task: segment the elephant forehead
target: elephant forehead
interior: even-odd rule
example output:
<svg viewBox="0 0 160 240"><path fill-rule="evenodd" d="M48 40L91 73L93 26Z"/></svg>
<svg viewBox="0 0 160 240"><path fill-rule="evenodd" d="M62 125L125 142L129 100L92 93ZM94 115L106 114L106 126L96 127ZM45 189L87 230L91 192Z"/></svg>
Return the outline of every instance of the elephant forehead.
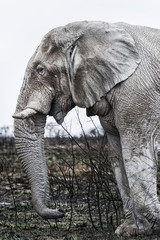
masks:
<svg viewBox="0 0 160 240"><path fill-rule="evenodd" d="M43 62L41 63L47 66L45 67L51 67L51 64L53 67L53 64L57 66L57 68L61 68L63 64L63 58L65 57L63 57L61 52L57 49L53 49L52 46L49 47L47 51L44 52L43 48L44 47L40 45L38 50L35 56L34 61L35 62Z"/></svg>
<svg viewBox="0 0 160 240"><path fill-rule="evenodd" d="M59 45L57 39L60 39L62 35L63 39L65 38L64 29L63 27L59 27L54 29L53 29L46 34L43 38L41 42L40 46L43 52L48 52L52 51L52 52L57 49Z"/></svg>
<svg viewBox="0 0 160 240"><path fill-rule="evenodd" d="M51 38L51 35L47 35L49 36L45 36L42 40L40 45L39 48L40 49L42 53L48 53L48 54L55 51L57 49L56 42L55 43L54 39Z"/></svg>
<svg viewBox="0 0 160 240"><path fill-rule="evenodd" d="M83 31L79 29L80 30L75 29L71 29L66 26L62 27L56 28L47 33L44 37L41 42L41 47L43 52L52 52L56 51L56 50L61 48L61 50L62 52L65 47L65 49L67 48L74 42L83 35Z"/></svg>

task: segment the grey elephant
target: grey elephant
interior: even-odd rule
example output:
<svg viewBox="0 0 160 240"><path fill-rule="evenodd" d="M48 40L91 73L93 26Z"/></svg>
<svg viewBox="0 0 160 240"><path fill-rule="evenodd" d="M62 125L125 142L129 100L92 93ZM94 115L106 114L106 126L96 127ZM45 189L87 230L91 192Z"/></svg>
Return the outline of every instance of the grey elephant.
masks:
<svg viewBox="0 0 160 240"><path fill-rule="evenodd" d="M63 121L65 116L76 105L87 110L87 116L98 115L101 123L107 134L109 152L109 156L123 203L123 207L126 219L115 231L120 235L147 235L160 230L160 204L157 194L157 159L155 147L157 137L156 132L159 126L160 112L160 30L150 28L119 23L111 24L103 22L82 21L69 24L63 27L55 28L45 35L36 51L28 63L14 116L15 120L15 135L17 152L28 175L31 187L33 207L43 218L62 218L64 214L61 210L48 208L49 196L49 189L48 176L44 150L44 128L46 120L46 115L52 115L60 125Z"/></svg>

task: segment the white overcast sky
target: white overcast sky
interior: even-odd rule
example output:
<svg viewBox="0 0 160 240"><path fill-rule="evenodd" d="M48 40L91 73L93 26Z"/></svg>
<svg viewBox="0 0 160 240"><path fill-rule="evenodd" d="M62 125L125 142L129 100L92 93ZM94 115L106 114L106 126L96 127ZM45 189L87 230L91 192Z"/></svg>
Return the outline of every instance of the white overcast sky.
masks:
<svg viewBox="0 0 160 240"><path fill-rule="evenodd" d="M9 125L13 124L13 120L11 116L14 112L19 91L21 86L26 65L29 59L39 44L44 34L53 28L58 26L65 25L70 22L84 20L102 20L108 22L116 22L121 21L138 25L144 25L156 28L160 28L160 0L0 0L0 109L1 113L0 118L0 126ZM71 116L73 125L75 116L71 113L66 121L70 122Z"/></svg>

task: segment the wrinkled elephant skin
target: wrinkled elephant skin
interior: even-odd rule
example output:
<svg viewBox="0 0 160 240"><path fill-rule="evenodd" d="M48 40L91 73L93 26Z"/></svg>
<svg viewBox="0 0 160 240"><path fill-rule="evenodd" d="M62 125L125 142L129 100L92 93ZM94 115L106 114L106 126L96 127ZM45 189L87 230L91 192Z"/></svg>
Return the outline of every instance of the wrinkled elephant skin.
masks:
<svg viewBox="0 0 160 240"><path fill-rule="evenodd" d="M43 218L62 218L64 214L61 210L49 208L49 189L48 176L44 150L44 128L46 120L46 115L52 115L60 125L63 121L65 116L76 105L86 109L87 116L97 115L107 135L108 141L108 157L111 162L123 203L123 207L126 219L116 230L116 234L126 236L151 234L155 231L160 233L160 205L157 194L157 167L158 137L160 113L160 30L120 23L111 24L103 22L89 22L85 21L72 23L52 30L46 34L28 64L19 96L15 113L15 136L18 155L28 175L31 186L33 207Z"/></svg>

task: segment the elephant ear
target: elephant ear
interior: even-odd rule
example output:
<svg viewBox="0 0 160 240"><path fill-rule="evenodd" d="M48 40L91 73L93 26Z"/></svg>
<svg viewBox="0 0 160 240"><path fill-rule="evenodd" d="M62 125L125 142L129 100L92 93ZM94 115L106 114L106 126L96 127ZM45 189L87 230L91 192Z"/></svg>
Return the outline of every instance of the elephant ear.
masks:
<svg viewBox="0 0 160 240"><path fill-rule="evenodd" d="M70 85L72 96L74 102L77 106L87 108L91 107L104 96L114 87L118 84L127 79L133 74L140 62L140 58L134 41L130 34L128 34L125 30L120 28L117 24L107 24L102 26L102 24L96 25L91 24L93 25L85 30L87 32L83 31L83 35L71 46L70 51L70 77L71 81Z"/></svg>

